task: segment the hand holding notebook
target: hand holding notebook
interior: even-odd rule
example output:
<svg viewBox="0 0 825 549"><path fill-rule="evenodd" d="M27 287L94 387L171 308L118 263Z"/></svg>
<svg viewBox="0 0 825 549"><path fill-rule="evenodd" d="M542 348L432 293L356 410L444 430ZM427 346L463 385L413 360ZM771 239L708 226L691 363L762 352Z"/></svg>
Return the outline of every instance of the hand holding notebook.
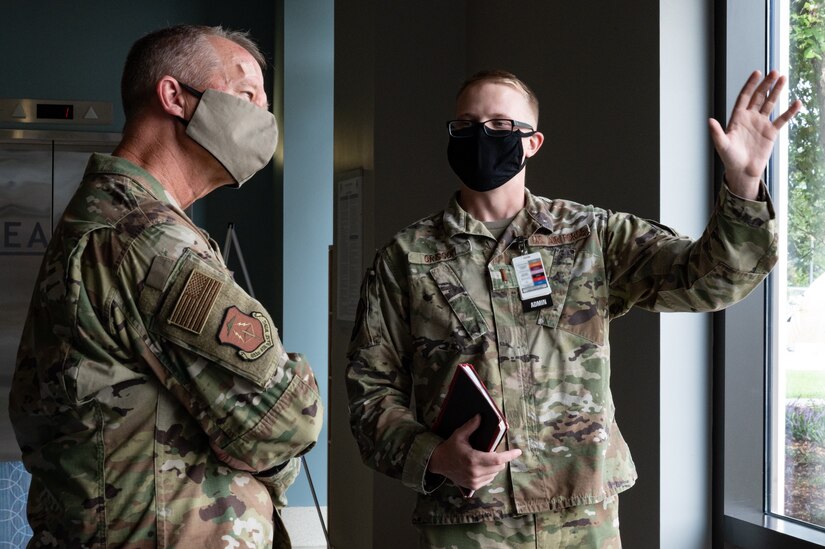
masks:
<svg viewBox="0 0 825 549"><path fill-rule="evenodd" d="M459 364L452 380L433 431L447 440L432 454L430 471L442 474L458 485L465 497L471 497L476 488L487 484L510 461L521 454L520 449L497 453L494 452L506 432L507 423L471 364Z"/></svg>

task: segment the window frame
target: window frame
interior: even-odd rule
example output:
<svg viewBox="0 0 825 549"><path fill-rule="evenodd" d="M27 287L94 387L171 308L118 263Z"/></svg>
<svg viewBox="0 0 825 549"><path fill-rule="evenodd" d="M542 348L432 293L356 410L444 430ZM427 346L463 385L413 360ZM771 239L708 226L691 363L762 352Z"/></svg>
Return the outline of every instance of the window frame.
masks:
<svg viewBox="0 0 825 549"><path fill-rule="evenodd" d="M713 315L713 391L712 536L714 548L744 547L750 549L805 549L825 546L825 532L768 512L767 489L769 481L767 468L769 433L770 346L771 280L738 305ZM745 77L753 67L765 71L774 58L771 41L773 0L766 0L761 14L748 0L729 0L714 3L715 50L714 87L714 117L726 121L744 78L740 69L744 67ZM723 167L716 156L714 174L717 191L723 183ZM776 175L776 161L768 165L769 180ZM761 364L761 369L754 371L752 364Z"/></svg>

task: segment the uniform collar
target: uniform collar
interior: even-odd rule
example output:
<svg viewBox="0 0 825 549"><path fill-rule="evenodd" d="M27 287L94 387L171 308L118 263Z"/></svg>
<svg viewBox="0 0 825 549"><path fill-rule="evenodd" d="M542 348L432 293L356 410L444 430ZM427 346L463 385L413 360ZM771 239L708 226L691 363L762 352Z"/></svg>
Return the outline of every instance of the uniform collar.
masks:
<svg viewBox="0 0 825 549"><path fill-rule="evenodd" d="M533 195L529 190L525 188L525 206L516 215L511 223L511 227L518 227L521 235L526 231L535 232L540 226L552 231L554 223L550 213L549 203ZM444 225L447 235L451 237L461 234L479 235L490 237L491 235L482 222L473 217L461 207L458 201L459 193L455 192L444 211L443 218ZM509 227L505 233L510 231Z"/></svg>
<svg viewBox="0 0 825 549"><path fill-rule="evenodd" d="M92 153L86 168L86 175L93 174L113 174L128 177L148 192L156 199L161 202L166 203L179 210L181 209L175 199L170 195L159 181L146 170L124 158L98 153Z"/></svg>
<svg viewBox="0 0 825 549"><path fill-rule="evenodd" d="M147 171L126 159L105 154L93 153L88 162L84 178L92 174L104 174L120 176L128 178L139 186L161 203L167 204L194 231L205 239L212 250L217 261L224 262L217 244L206 231L197 226L181 208L175 199L169 194L161 183Z"/></svg>

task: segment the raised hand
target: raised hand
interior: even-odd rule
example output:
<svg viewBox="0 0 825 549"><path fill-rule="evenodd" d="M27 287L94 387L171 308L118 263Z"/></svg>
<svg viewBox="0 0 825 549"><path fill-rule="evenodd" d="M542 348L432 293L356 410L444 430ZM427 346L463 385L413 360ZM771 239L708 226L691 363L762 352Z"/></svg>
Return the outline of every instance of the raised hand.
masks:
<svg viewBox="0 0 825 549"><path fill-rule="evenodd" d="M780 130L801 108L801 102L797 100L792 103L789 108L775 119L771 120L770 116L786 82L786 77L773 70L760 81L761 75L760 71L753 71L737 97L727 128L723 130L720 124L714 119L709 120L710 132L716 149L725 167L725 179L731 192L746 199L755 199L759 190L759 183L773 149L774 143Z"/></svg>

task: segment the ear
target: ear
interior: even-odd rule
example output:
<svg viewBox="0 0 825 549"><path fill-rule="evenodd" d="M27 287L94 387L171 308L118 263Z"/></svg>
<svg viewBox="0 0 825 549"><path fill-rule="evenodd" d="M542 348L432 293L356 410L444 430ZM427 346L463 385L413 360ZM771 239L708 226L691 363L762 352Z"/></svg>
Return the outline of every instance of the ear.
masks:
<svg viewBox="0 0 825 549"><path fill-rule="evenodd" d="M162 109L168 114L182 118L187 119L186 110L187 94L185 93L176 79L168 75L161 78L156 85L156 93Z"/></svg>
<svg viewBox="0 0 825 549"><path fill-rule="evenodd" d="M526 143L524 147L525 158L529 158L536 154L541 147L544 141L544 137L542 133L538 131L528 138L526 138Z"/></svg>

